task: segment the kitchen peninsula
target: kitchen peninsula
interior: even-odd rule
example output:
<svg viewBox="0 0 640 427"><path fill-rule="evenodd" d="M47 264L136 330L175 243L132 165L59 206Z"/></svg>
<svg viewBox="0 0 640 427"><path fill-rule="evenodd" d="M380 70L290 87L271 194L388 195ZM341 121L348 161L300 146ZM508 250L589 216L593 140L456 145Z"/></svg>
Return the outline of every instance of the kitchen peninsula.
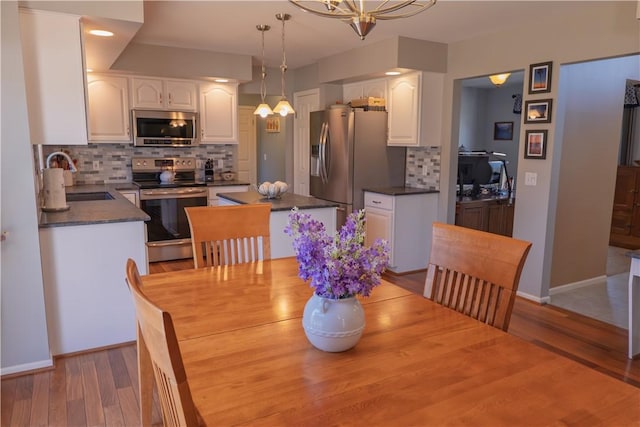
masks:
<svg viewBox="0 0 640 427"><path fill-rule="evenodd" d="M336 216L338 204L311 197L289 193L285 193L274 199L268 199L255 191L246 191L248 192L218 193L219 205L239 205L244 204L267 203L271 204L270 232L271 236L271 255L272 259L295 256L292 245L292 238L284 233L284 229L287 223L289 213L294 206L323 223L329 232L337 228Z"/></svg>
<svg viewBox="0 0 640 427"><path fill-rule="evenodd" d="M150 217L119 193L131 188L130 184L112 184L108 185L83 185L66 187L68 210L60 212L41 212L39 224L39 236L50 347L53 355L66 354L135 340L135 315L130 295L124 282L124 266L128 258L133 258L146 275L145 223Z"/></svg>

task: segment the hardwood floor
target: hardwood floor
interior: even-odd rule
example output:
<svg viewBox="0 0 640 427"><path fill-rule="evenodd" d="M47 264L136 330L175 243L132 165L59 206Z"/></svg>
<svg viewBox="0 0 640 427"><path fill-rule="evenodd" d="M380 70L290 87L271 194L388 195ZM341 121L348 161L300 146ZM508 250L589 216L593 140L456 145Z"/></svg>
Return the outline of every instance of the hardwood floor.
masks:
<svg viewBox="0 0 640 427"><path fill-rule="evenodd" d="M135 344L128 345L79 355L57 358L54 369L36 373L3 378L1 388L1 426L138 426L137 368ZM630 360L626 358L627 335L625 330L556 307L541 305L518 298L514 308L509 333L565 356L605 374L640 388L640 359ZM400 276L390 275L385 278L399 286L421 294L425 277L424 272ZM191 259L151 264L150 274L193 268ZM161 416L156 403L153 418L154 425L162 425Z"/></svg>

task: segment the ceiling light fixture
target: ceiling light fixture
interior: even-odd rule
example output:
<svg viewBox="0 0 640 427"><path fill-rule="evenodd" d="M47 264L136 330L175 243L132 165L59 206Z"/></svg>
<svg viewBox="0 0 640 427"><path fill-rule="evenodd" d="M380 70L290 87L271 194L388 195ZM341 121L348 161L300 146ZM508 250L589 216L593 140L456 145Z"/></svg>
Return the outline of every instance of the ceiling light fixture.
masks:
<svg viewBox="0 0 640 427"><path fill-rule="evenodd" d="M229 81L228 79L222 78L218 78L214 79L215 82L220 83L228 83Z"/></svg>
<svg viewBox="0 0 640 427"><path fill-rule="evenodd" d="M368 3L378 3L377 7L370 10L365 10L365 0L315 0L311 1L293 0L288 0L292 3L304 10L320 16L340 19L348 22L352 29L357 33L361 40L365 39L366 35L375 27L377 20L387 20L410 17L426 10L435 5L437 0L427 0L393 1L387 0L374 2L369 0ZM404 14L399 11L406 7ZM388 2L390 4L385 7Z"/></svg>
<svg viewBox="0 0 640 427"><path fill-rule="evenodd" d="M89 33L96 36L105 37L111 37L115 34L114 33L109 31L103 30L90 30Z"/></svg>
<svg viewBox="0 0 640 427"><path fill-rule="evenodd" d="M280 101L273 110L274 113L279 114L284 117L290 114L294 114L295 112L291 105L287 100L285 94L285 74L287 70L286 60L285 45L285 21L289 20L292 17L288 14L280 14L276 14L276 18L282 22L282 53L283 61L280 67L281 69L282 97Z"/></svg>
<svg viewBox="0 0 640 427"><path fill-rule="evenodd" d="M390 76L396 76L401 74L401 72L397 71L389 71L385 72L385 75Z"/></svg>
<svg viewBox="0 0 640 427"><path fill-rule="evenodd" d="M504 73L502 74L491 75L490 74L489 79L496 87L499 87L504 84L509 77L511 73Z"/></svg>
<svg viewBox="0 0 640 427"><path fill-rule="evenodd" d="M264 43L265 31L268 31L270 29L270 25L257 25L256 28L261 32L262 40L262 55L261 78L260 92L261 98L261 103L259 104L254 112L255 115L258 115L263 118L273 114L273 112L269 105L265 102L266 90L266 85L265 81L266 75L264 47Z"/></svg>

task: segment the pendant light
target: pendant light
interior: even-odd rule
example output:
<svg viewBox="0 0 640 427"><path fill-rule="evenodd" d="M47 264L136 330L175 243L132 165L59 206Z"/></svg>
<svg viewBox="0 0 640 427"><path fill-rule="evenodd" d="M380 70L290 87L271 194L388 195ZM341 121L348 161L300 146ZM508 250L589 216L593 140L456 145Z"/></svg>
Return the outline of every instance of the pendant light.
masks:
<svg viewBox="0 0 640 427"><path fill-rule="evenodd" d="M255 115L258 115L263 118L273 114L273 112L269 105L265 102L266 90L266 85L265 81L266 75L264 47L264 33L270 29L270 25L257 25L256 28L261 32L262 36L262 55L261 78L260 94L261 96L261 104L257 106L256 110L254 112Z"/></svg>
<svg viewBox="0 0 640 427"><path fill-rule="evenodd" d="M296 112L294 110L287 100L285 94L285 74L287 70L286 60L285 45L285 21L289 20L291 16L288 14L284 14L280 13L276 14L276 18L282 22L282 53L283 61L281 67L282 98L279 103L273 108L274 113L279 114L284 117L289 114L293 114Z"/></svg>

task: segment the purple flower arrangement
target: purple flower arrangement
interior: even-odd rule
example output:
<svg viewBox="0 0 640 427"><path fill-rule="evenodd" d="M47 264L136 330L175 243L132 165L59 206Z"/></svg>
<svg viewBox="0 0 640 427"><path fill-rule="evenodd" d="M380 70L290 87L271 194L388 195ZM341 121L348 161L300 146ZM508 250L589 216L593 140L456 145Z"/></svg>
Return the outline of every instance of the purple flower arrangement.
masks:
<svg viewBox="0 0 640 427"><path fill-rule="evenodd" d="M289 220L284 232L293 238L293 246L299 266L299 276L305 281L310 279L310 285L318 296L331 299L342 299L358 295L369 296L373 288L380 283L381 275L389 265L389 250L387 242L377 238L371 247L364 247L365 223L364 210L357 211L348 216L346 222L334 237L330 237L326 232L324 225L307 214L301 212L295 207L289 215Z"/></svg>

